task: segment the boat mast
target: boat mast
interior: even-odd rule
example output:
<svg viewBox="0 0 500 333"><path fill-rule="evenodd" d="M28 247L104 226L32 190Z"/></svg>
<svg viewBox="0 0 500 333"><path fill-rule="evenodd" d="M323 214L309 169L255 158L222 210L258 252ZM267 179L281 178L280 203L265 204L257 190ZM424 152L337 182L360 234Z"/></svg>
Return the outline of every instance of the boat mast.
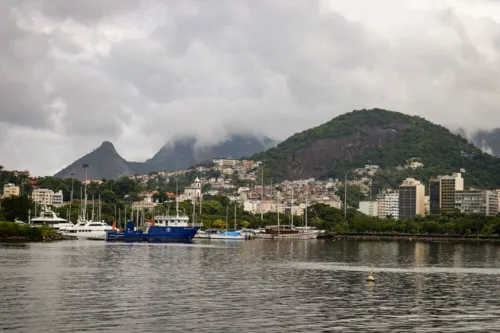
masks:
<svg viewBox="0 0 500 333"><path fill-rule="evenodd" d="M235 202L234 211L234 218L235 232L237 229L236 210L237 206L236 208L236 204Z"/></svg>
<svg viewBox="0 0 500 333"><path fill-rule="evenodd" d="M84 205L83 207L82 201L84 197L83 196L83 189L84 188L80 187L80 216L84 217L84 210L83 212Z"/></svg>
<svg viewBox="0 0 500 333"><path fill-rule="evenodd" d="M193 207L192 220L193 225L195 223L195 219L196 203L196 199L194 199L193 202Z"/></svg>
<svg viewBox="0 0 500 333"><path fill-rule="evenodd" d="M347 173L345 173L344 190L345 194L344 192L344 217L346 220L346 216L347 200Z"/></svg>
<svg viewBox="0 0 500 333"><path fill-rule="evenodd" d="M305 216L305 226L307 230L308 218L307 214L308 208L308 187L306 190L306 201Z"/></svg>
<svg viewBox="0 0 500 333"><path fill-rule="evenodd" d="M279 237L280 229L280 222L279 207L279 203L280 193L281 192L277 191L277 202L276 206L277 214L278 234Z"/></svg>
<svg viewBox="0 0 500 333"><path fill-rule="evenodd" d="M176 178L176 214L177 218L179 216L178 211L178 178Z"/></svg>
<svg viewBox="0 0 500 333"><path fill-rule="evenodd" d="M263 220L263 206L264 190L264 161L262 161L261 166L261 195L260 206L261 220Z"/></svg>
<svg viewBox="0 0 500 333"><path fill-rule="evenodd" d="M228 206L226 206L226 222L225 220L226 224L226 233L228 230Z"/></svg>
<svg viewBox="0 0 500 333"><path fill-rule="evenodd" d="M95 198L94 193L92 196L92 214L91 221L94 221L94 210L95 206L94 204Z"/></svg>
<svg viewBox="0 0 500 333"><path fill-rule="evenodd" d="M203 187L202 178L203 174L204 173L200 172L200 194L199 211L199 216L201 216L202 212L202 203L203 193L202 191Z"/></svg>
<svg viewBox="0 0 500 333"><path fill-rule="evenodd" d="M293 217L294 213L293 215L294 199L294 189L292 186L291 201L291 226L293 229L294 220L293 222Z"/></svg>
<svg viewBox="0 0 500 333"><path fill-rule="evenodd" d="M88 175L87 173L89 165L87 164L83 164L83 168L85 169L85 183L84 190L85 200L83 213L85 221L87 218L87 187Z"/></svg>

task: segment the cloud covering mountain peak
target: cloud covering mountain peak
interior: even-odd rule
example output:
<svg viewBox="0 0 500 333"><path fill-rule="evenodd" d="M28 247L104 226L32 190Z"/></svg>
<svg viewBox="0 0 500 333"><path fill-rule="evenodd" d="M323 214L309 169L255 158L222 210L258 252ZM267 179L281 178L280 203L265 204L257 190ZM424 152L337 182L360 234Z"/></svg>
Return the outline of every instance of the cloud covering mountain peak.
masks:
<svg viewBox="0 0 500 333"><path fill-rule="evenodd" d="M51 173L104 140L112 141L127 160L145 160L173 137L195 135L200 142L213 143L235 133L262 135L280 139L354 109L382 107L422 116L432 121L454 128L462 126L470 130L481 128L490 129L499 118L500 90L500 3L492 1L437 1L427 2L407 0L381 1L266 1L262 0L205 2L199 1L112 0L108 1L21 0L0 3L0 120L0 154L5 157L5 167L30 169L36 173ZM54 158L41 160L35 157L37 152Z"/></svg>

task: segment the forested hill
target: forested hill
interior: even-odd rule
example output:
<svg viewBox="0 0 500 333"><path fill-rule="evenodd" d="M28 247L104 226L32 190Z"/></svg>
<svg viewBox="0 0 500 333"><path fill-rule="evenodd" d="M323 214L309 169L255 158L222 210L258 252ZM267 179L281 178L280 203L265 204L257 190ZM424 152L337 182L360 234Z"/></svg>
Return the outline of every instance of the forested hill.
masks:
<svg viewBox="0 0 500 333"><path fill-rule="evenodd" d="M265 160L265 170L268 176L275 179L301 179L310 177L321 178L342 176L344 172L370 164L376 164L389 173L397 167L406 165L411 159L418 160L425 165L423 170L414 171L423 180L441 174L448 174L461 168L466 168L467 186L500 187L500 160L481 151L462 137L451 133L447 128L432 123L420 117L381 109L354 111L337 117L317 127L296 134L281 143L277 147L251 156L255 160ZM394 177L403 177L402 173L394 172L393 178L389 177L388 182L395 181Z"/></svg>

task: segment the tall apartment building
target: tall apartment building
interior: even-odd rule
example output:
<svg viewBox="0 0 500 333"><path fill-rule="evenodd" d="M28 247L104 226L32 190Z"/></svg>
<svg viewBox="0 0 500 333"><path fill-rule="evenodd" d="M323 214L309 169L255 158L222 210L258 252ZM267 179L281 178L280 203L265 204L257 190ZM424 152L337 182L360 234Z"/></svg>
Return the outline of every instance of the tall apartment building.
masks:
<svg viewBox="0 0 500 333"><path fill-rule="evenodd" d="M496 191L482 190L467 190L465 191L456 191L455 196L455 209L456 209L463 213L472 214L479 214L485 216L493 216L498 214L499 210L498 194Z"/></svg>
<svg viewBox="0 0 500 333"><path fill-rule="evenodd" d="M436 179L430 180L429 188L430 192L430 209L431 213L436 213L441 211L449 213L455 211L455 191L464 191L464 180L461 175L461 173L454 173L450 176L440 176Z"/></svg>
<svg viewBox="0 0 500 333"><path fill-rule="evenodd" d="M63 200L63 194L62 190L59 190L59 191L53 194L52 199L52 205L55 207L61 207L64 205Z"/></svg>
<svg viewBox="0 0 500 333"><path fill-rule="evenodd" d="M4 185L3 194L5 198L15 196L19 196L20 194L20 187L10 183Z"/></svg>
<svg viewBox="0 0 500 333"><path fill-rule="evenodd" d="M359 203L359 207L358 211L359 211L366 215L376 217L378 216L378 205L377 201L360 201Z"/></svg>
<svg viewBox="0 0 500 333"><path fill-rule="evenodd" d="M389 216L394 217L392 218L398 219L399 215L399 192L390 192L388 193L381 193L377 195L378 213L378 218L385 218Z"/></svg>
<svg viewBox="0 0 500 333"><path fill-rule="evenodd" d="M418 181L412 178L408 178L399 186L399 218L412 218L418 215L423 216L425 213L425 202L424 204L425 196L425 187Z"/></svg>
<svg viewBox="0 0 500 333"><path fill-rule="evenodd" d="M53 205L53 199L54 193L52 190L46 189L34 189L32 193L32 200L37 203L43 205Z"/></svg>

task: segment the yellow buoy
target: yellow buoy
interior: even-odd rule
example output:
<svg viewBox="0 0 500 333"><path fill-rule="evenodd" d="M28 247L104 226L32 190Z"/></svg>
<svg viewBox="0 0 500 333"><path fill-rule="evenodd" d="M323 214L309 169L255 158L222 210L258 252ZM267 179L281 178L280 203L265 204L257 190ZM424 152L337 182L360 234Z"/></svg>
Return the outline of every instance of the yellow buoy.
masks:
<svg viewBox="0 0 500 333"><path fill-rule="evenodd" d="M376 281L375 280L373 276L373 267L374 267L372 263L372 265L371 274L368 276L367 281L372 282Z"/></svg>

